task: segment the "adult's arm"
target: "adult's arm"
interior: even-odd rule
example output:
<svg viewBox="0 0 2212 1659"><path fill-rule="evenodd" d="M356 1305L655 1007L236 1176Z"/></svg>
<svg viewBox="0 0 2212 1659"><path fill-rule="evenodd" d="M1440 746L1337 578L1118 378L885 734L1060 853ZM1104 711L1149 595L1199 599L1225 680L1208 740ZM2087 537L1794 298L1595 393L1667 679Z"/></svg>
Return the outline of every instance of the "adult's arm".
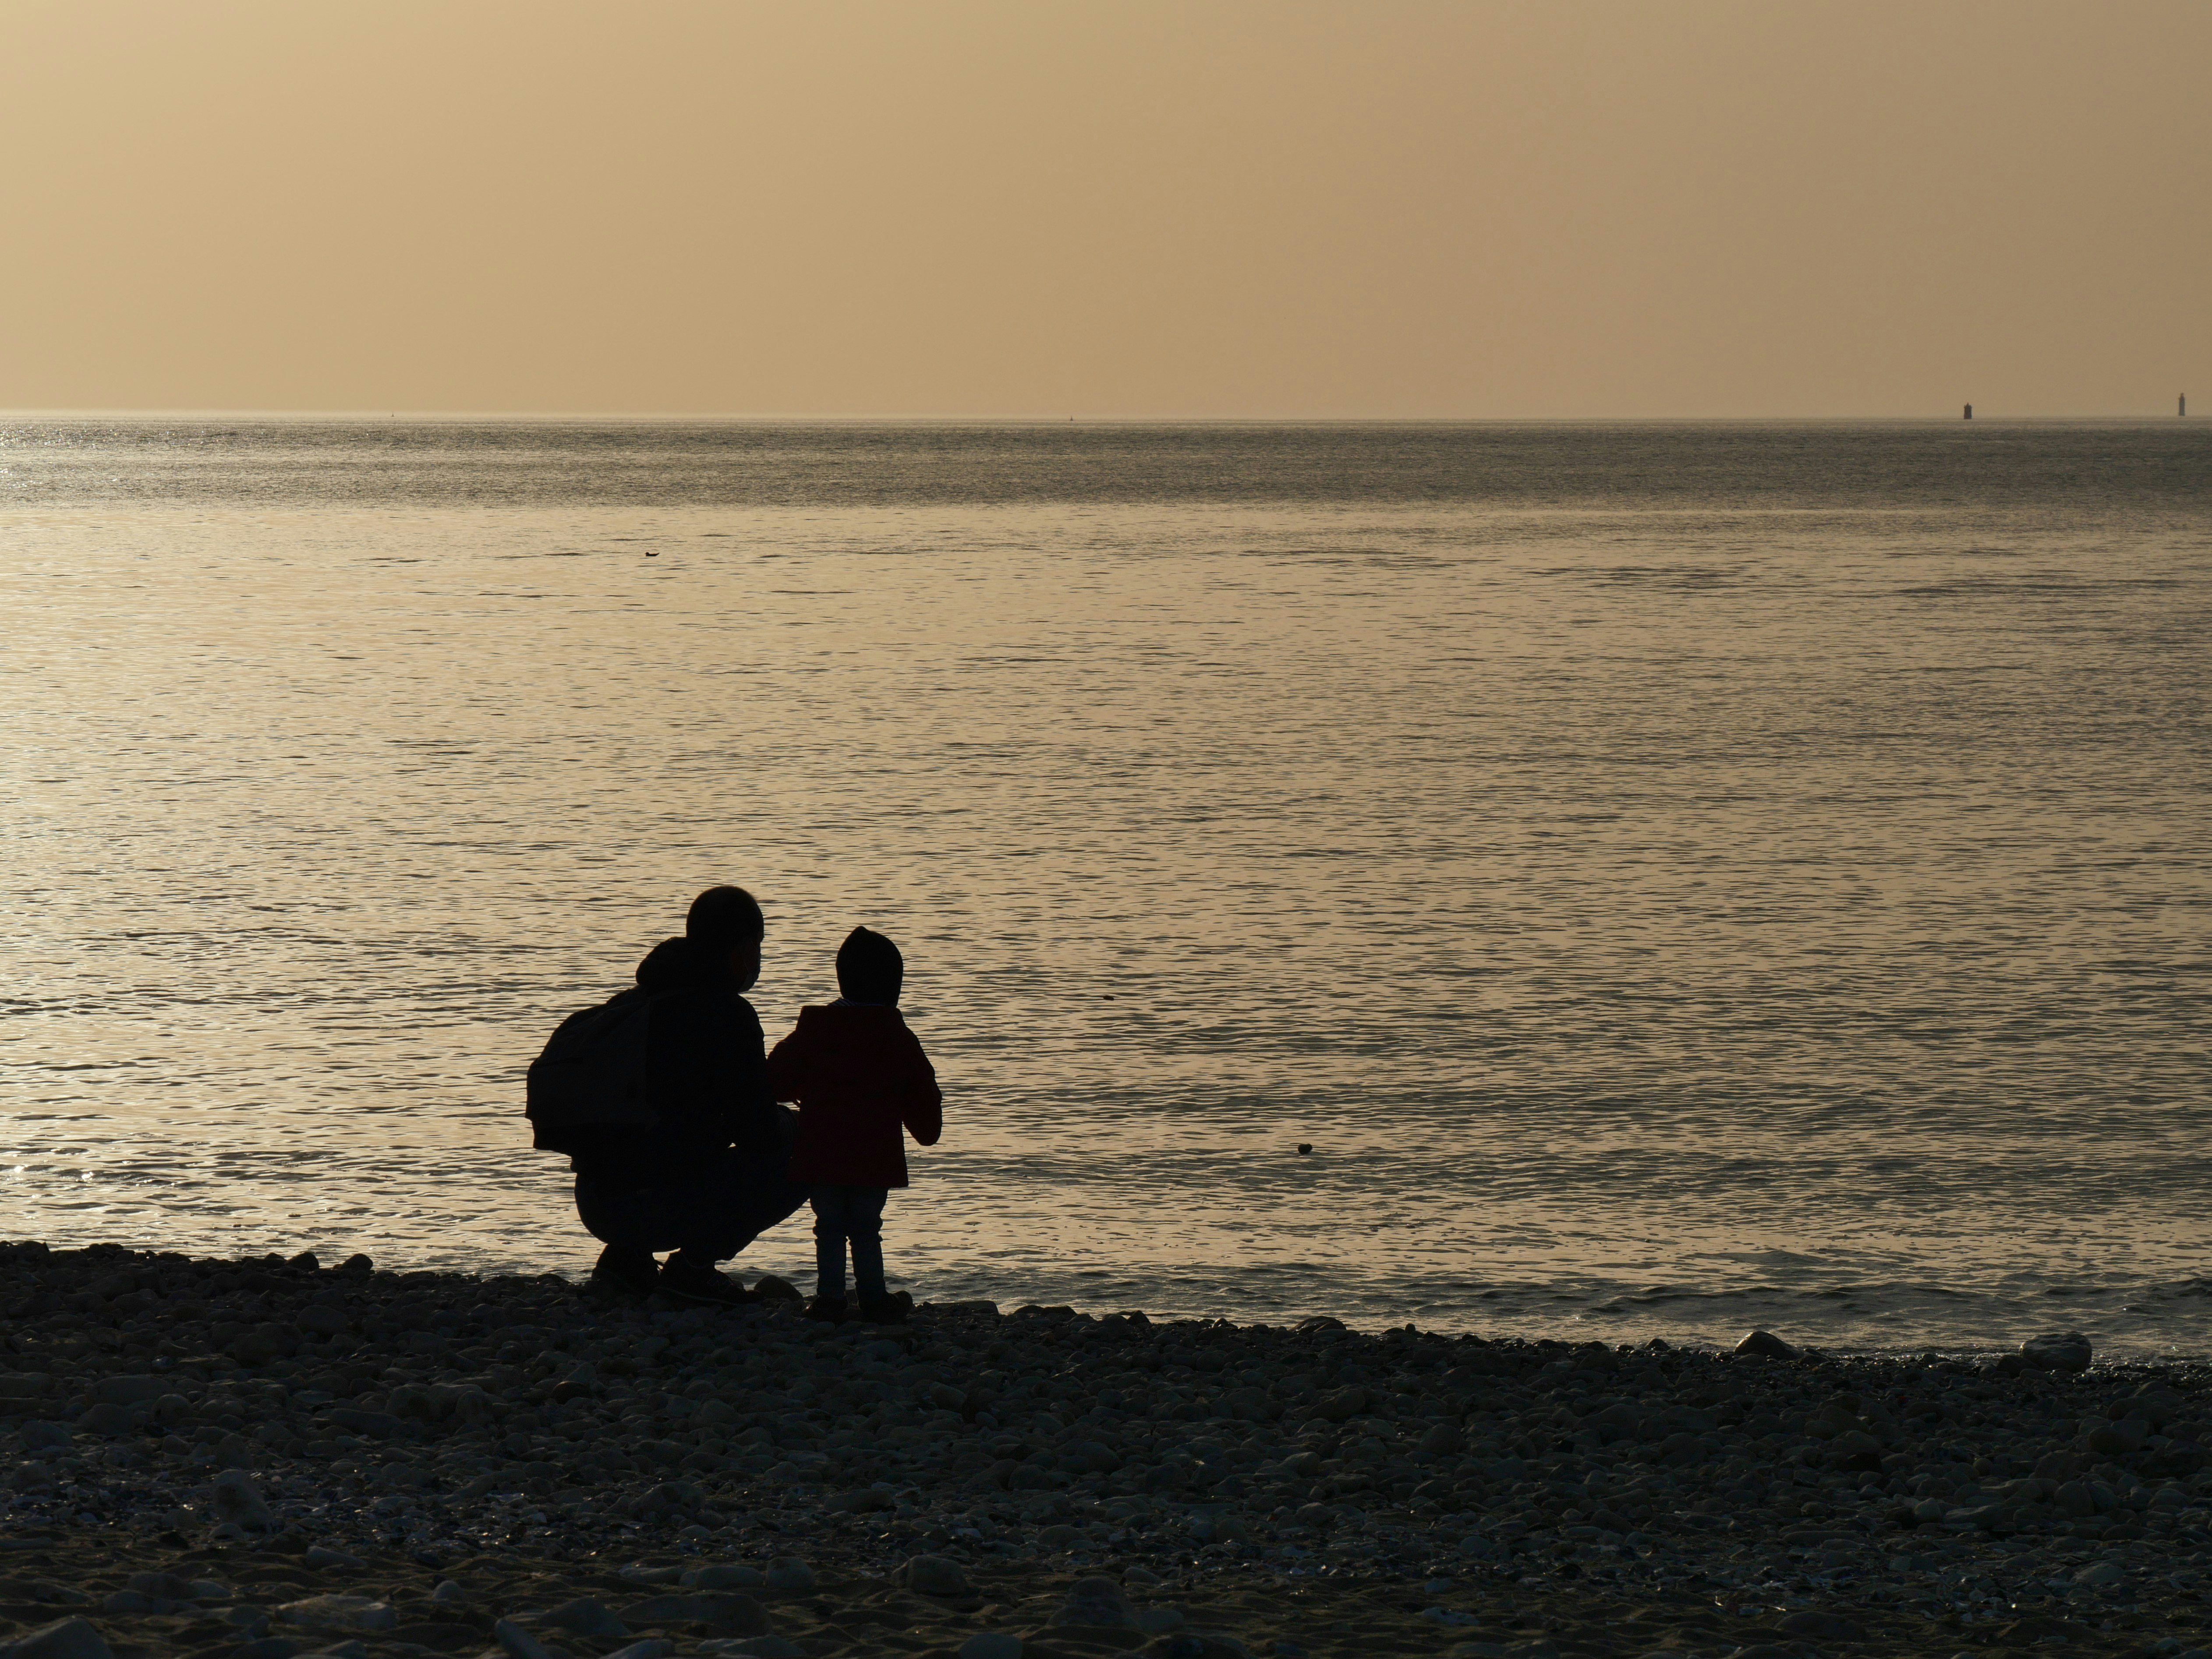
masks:
<svg viewBox="0 0 2212 1659"><path fill-rule="evenodd" d="M672 1152L709 1152L733 1145L749 1151L769 1152L780 1144L777 1115L768 1079L764 1039L757 1014L744 999L704 988L667 998L655 1011L653 1039L653 1097Z"/></svg>

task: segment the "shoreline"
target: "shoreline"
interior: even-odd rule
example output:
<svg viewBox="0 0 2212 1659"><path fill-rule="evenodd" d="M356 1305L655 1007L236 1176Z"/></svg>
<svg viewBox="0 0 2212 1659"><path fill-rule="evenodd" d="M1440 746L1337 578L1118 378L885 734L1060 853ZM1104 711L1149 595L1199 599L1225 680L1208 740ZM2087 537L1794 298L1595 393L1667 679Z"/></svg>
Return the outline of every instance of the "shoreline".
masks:
<svg viewBox="0 0 2212 1659"><path fill-rule="evenodd" d="M965 1303L921 1306L906 1327L811 1325L787 1302L730 1310L605 1298L557 1275L483 1278L265 1256L223 1261L128 1250L0 1244L0 1447L8 1454L0 1528L0 1643L81 1617L113 1654L187 1652L268 1659L316 1652L605 1656L658 1638L654 1654L953 1654L979 1635L1023 1639L1029 1657L1142 1651L1167 1659L1399 1652L1460 1656L1930 1655L2060 1641L2086 1654L2212 1651L2212 1367L2141 1360L2068 1373L1971 1358L1814 1353L1772 1359L1679 1348L1350 1330L1325 1317L1284 1328Z"/></svg>

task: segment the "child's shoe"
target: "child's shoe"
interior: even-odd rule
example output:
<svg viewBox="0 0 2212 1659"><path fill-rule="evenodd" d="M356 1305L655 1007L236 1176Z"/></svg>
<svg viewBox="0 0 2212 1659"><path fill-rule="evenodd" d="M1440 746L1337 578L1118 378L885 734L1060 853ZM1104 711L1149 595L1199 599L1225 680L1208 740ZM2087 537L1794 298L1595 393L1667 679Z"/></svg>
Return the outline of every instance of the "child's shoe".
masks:
<svg viewBox="0 0 2212 1659"><path fill-rule="evenodd" d="M908 1318L908 1304L894 1294L878 1297L863 1298L860 1308L860 1317L870 1322L886 1325L904 1323Z"/></svg>
<svg viewBox="0 0 2212 1659"><path fill-rule="evenodd" d="M847 1305L842 1297L834 1298L817 1294L805 1310L805 1317L811 1320L833 1323L844 1322L849 1316Z"/></svg>

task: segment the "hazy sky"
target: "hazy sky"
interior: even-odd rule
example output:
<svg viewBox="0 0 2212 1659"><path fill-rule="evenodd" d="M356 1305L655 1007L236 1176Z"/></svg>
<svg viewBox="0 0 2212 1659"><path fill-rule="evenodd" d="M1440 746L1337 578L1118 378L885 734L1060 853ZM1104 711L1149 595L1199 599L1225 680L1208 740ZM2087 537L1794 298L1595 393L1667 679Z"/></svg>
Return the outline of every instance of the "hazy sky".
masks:
<svg viewBox="0 0 2212 1659"><path fill-rule="evenodd" d="M1589 3L970 0L888 4L276 0L10 0L0 76L0 407L1324 416L1788 415L2168 412L2184 389L2212 405L2212 3Z"/></svg>

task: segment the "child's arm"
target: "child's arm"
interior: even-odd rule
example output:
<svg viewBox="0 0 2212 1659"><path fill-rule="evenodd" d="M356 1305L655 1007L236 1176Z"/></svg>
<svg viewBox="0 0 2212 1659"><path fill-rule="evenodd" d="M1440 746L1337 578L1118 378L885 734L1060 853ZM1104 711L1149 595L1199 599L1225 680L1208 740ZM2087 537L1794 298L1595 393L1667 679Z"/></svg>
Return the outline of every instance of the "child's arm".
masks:
<svg viewBox="0 0 2212 1659"><path fill-rule="evenodd" d="M942 1096L932 1066L921 1047L909 1032L907 1037L911 1047L902 1120L919 1146L935 1145L942 1134Z"/></svg>

